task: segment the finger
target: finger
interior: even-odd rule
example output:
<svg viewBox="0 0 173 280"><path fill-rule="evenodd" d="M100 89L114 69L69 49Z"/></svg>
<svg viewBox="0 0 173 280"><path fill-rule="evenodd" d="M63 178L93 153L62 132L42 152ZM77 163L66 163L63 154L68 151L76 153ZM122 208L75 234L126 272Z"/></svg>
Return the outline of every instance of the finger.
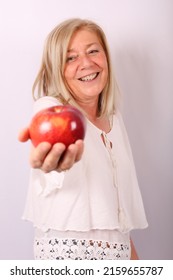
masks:
<svg viewBox="0 0 173 280"><path fill-rule="evenodd" d="M51 149L51 147L52 147L50 143L46 142L44 142L40 143L37 147L32 146L30 156L30 163L33 168L41 168L46 157L46 156Z"/></svg>
<svg viewBox="0 0 173 280"><path fill-rule="evenodd" d="M81 159L84 149L84 141L82 140L77 140L75 144L78 146L76 157L75 161L77 162L78 161Z"/></svg>
<svg viewBox="0 0 173 280"><path fill-rule="evenodd" d="M58 144L53 145L51 149L47 154L42 164L41 170L42 169L45 173L46 171L46 173L56 169L57 167L57 165L64 152L66 149L65 145L61 143L56 143Z"/></svg>
<svg viewBox="0 0 173 280"><path fill-rule="evenodd" d="M18 140L21 142L25 142L29 140L30 139L29 130L27 126L26 128L25 128L19 132L18 136Z"/></svg>
<svg viewBox="0 0 173 280"><path fill-rule="evenodd" d="M64 157L61 157L57 166L57 171L64 171L70 169L72 167L76 160L76 156L78 151L78 146L75 144L71 144L66 150L66 151L63 156Z"/></svg>

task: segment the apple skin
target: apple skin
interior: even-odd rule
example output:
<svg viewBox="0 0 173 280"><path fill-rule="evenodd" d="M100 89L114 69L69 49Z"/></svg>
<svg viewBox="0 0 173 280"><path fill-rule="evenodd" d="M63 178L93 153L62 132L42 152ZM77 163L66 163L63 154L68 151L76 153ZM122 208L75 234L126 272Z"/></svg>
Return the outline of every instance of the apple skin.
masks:
<svg viewBox="0 0 173 280"><path fill-rule="evenodd" d="M53 145L58 142L63 144L67 147L79 139L84 139L86 130L86 121L82 113L76 108L72 106L68 105L56 105L58 106L53 106L42 110L37 113L32 119L30 124L29 129L30 138L34 146L36 146L42 142L48 142Z"/></svg>

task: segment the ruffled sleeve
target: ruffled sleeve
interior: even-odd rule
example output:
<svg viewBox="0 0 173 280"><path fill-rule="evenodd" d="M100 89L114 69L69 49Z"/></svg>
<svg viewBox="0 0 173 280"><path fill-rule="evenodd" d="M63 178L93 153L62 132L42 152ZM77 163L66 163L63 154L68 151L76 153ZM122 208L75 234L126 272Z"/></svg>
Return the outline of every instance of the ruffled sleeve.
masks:
<svg viewBox="0 0 173 280"><path fill-rule="evenodd" d="M44 172L38 169L31 169L31 176L30 181L32 184L35 190L37 196L43 196L45 197L58 190L62 188L63 183L65 175L65 171L60 173L56 171L52 171L48 173L44 173Z"/></svg>
<svg viewBox="0 0 173 280"><path fill-rule="evenodd" d="M140 189L138 184L138 180L131 147L127 133L122 116L119 111L117 114L117 120L118 120L116 132L117 137L115 141L116 145L116 149L115 151L117 162L118 184L119 199L120 205L119 214L120 224L122 225L123 231L131 230L137 228L145 228L149 226L147 221L144 207Z"/></svg>
<svg viewBox="0 0 173 280"><path fill-rule="evenodd" d="M33 114L35 114L41 110L44 109L48 108L52 106L60 105L60 103L56 98L49 96L45 96L41 98L36 101L35 102L33 106Z"/></svg>

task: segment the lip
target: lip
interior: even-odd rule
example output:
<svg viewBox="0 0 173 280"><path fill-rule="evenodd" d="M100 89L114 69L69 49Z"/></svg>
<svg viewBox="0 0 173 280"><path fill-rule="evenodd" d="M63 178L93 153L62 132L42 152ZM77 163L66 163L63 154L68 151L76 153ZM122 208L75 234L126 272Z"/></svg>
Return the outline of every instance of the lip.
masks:
<svg viewBox="0 0 173 280"><path fill-rule="evenodd" d="M95 73L91 73L86 75L79 78L78 79L79 81L84 82L92 82L93 81L98 77L99 73L100 72L93 72Z"/></svg>

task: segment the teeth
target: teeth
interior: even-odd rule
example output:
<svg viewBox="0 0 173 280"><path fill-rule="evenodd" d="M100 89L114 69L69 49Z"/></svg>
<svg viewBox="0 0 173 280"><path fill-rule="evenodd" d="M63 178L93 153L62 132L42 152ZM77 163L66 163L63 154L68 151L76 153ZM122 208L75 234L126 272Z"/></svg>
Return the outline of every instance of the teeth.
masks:
<svg viewBox="0 0 173 280"><path fill-rule="evenodd" d="M90 81L94 79L97 75L97 73L93 74L86 76L82 78L79 79L82 81Z"/></svg>

